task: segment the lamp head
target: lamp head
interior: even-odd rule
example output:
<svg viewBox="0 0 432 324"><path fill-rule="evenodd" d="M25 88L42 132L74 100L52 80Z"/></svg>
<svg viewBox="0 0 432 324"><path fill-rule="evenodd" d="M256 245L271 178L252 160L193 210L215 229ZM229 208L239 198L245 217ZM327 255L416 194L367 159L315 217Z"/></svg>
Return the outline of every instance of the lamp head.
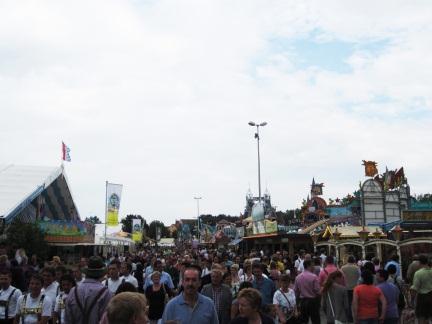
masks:
<svg viewBox="0 0 432 324"><path fill-rule="evenodd" d="M251 126L255 126L257 125L253 122L251 120L248 124Z"/></svg>
<svg viewBox="0 0 432 324"><path fill-rule="evenodd" d="M267 122L263 122L259 124L259 126L263 126L267 125Z"/></svg>

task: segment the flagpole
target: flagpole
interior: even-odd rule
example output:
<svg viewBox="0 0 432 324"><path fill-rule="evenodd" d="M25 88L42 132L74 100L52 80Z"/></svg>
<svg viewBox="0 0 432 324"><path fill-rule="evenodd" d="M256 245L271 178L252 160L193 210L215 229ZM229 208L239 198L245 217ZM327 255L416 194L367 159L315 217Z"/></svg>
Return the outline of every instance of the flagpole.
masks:
<svg viewBox="0 0 432 324"><path fill-rule="evenodd" d="M104 233L104 246L106 243L107 225L107 191L108 181L106 181L106 187L105 204L105 220L104 224L105 228Z"/></svg>
<svg viewBox="0 0 432 324"><path fill-rule="evenodd" d="M63 140L62 142L62 147L61 162L61 167L63 171L64 169L64 155L63 151L64 149L63 144L64 146Z"/></svg>

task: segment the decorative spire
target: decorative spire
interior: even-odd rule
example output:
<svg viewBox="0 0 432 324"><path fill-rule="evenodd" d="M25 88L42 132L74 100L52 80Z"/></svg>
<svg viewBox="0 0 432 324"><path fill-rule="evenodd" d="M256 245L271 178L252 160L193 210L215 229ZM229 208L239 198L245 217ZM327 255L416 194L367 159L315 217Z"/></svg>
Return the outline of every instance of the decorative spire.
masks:
<svg viewBox="0 0 432 324"><path fill-rule="evenodd" d="M251 189L249 188L247 191L246 195L249 199L250 198L253 196L252 193Z"/></svg>

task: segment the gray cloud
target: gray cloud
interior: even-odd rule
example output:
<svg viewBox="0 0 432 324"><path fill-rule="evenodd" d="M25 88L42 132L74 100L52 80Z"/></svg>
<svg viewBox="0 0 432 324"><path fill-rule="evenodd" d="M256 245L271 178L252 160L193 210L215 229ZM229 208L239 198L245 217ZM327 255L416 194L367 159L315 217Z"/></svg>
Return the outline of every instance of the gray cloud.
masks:
<svg viewBox="0 0 432 324"><path fill-rule="evenodd" d="M419 2L414 5L390 2L343 5L339 2L330 3L273 1L269 2L249 1L234 3L226 1L138 2L97 1L93 2L32 1L24 2L3 2L0 9L0 103L2 112L0 149L4 163L52 165L60 164L60 144L63 139L71 148L72 162L66 166L73 193L82 216L103 215L105 180L125 184L121 213L140 213L149 220L160 219L170 224L177 218L195 217L194 195L202 195L201 212L237 214L243 210L245 193L249 186L256 192L256 148L252 128L246 124L250 120L270 122L262 131L262 167L263 183L267 183L275 205L280 209L295 208L307 194L312 176L326 184L325 197L340 197L356 189L363 177L361 159L378 160L380 169L404 166L414 192L428 192L431 178L428 164L431 112L431 84L432 78L430 4ZM270 39L307 37L313 31L321 33L319 37L359 43L372 40L389 39L389 46L382 52L372 56L363 50L355 51L348 61L354 72L342 74L317 68L295 70L289 52L271 52ZM377 95L389 98L387 102L376 102ZM253 61L264 54L264 61Z"/></svg>

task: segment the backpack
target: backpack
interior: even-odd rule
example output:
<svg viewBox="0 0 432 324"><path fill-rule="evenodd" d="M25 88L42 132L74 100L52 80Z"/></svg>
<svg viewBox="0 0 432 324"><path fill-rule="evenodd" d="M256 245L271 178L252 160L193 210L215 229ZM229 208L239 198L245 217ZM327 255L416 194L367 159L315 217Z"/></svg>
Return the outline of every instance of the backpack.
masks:
<svg viewBox="0 0 432 324"><path fill-rule="evenodd" d="M82 323L86 324L90 324L89 322L89 318L92 311L94 307L98 301L107 290L105 286L101 289L100 289L96 296L93 299L88 307L87 306L86 304L82 304L78 295L77 288L79 287L75 287L74 291L75 295L74 296L78 307L83 317L82 319Z"/></svg>

